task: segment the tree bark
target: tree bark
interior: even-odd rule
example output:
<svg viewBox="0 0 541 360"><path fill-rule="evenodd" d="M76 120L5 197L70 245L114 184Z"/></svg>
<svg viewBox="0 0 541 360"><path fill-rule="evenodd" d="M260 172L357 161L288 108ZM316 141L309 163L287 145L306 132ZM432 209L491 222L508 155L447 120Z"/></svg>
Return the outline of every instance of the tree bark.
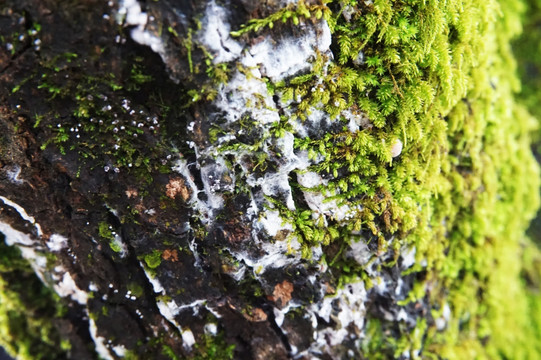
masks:
<svg viewBox="0 0 541 360"><path fill-rule="evenodd" d="M0 124L1 128L0 229L6 239L2 251L2 295L0 304L7 351L22 358L245 359L443 358L531 356L537 349L520 348L535 340L537 319L529 323L527 313L538 304L534 294L539 284L538 251L523 234L538 206L538 169L529 147L533 118L513 100L516 82L508 41L517 32L518 12L502 0L485 5L463 0L452 4L373 1L170 1L56 1L8 0L0 5ZM505 340L501 327L517 328L514 340ZM509 10L498 16L495 6Z"/></svg>

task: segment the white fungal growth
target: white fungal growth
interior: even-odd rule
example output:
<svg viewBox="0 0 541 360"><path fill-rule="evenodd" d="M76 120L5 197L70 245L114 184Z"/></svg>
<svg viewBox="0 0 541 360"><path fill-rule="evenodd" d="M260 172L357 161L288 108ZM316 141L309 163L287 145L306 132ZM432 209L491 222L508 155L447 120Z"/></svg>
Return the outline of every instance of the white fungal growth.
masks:
<svg viewBox="0 0 541 360"><path fill-rule="evenodd" d="M416 256L416 249L413 245L411 248L403 248L400 253L400 256L402 260L402 269L404 270L409 268L415 264Z"/></svg>
<svg viewBox="0 0 541 360"><path fill-rule="evenodd" d="M117 346L113 346L112 349L113 351L117 356L122 358L125 357L127 349L122 345L115 345Z"/></svg>
<svg viewBox="0 0 541 360"><path fill-rule="evenodd" d="M5 241L8 246L19 245L28 246L32 246L36 243L30 236L17 230L13 228L8 224L0 221L0 230L5 236Z"/></svg>
<svg viewBox="0 0 541 360"><path fill-rule="evenodd" d="M363 114L359 112L353 112L349 110L343 110L341 114L345 119L349 121L348 124L348 128L350 132L354 133L358 131L362 128L366 128L371 126L369 119Z"/></svg>
<svg viewBox="0 0 541 360"><path fill-rule="evenodd" d="M213 61L215 64L219 63L232 61L239 57L242 50L242 46L230 37L231 26L227 20L228 16L226 10L222 7L217 5L215 1L211 1L206 8L204 16L201 22L204 31L200 32L200 41L207 46L214 56Z"/></svg>
<svg viewBox="0 0 541 360"><path fill-rule="evenodd" d="M196 342L193 333L190 329L186 329L181 332L181 336L183 340L183 346L188 349L191 349Z"/></svg>
<svg viewBox="0 0 541 360"><path fill-rule="evenodd" d="M157 302L158 308L162 316L166 319L178 329L181 334L185 347L189 349L195 344L195 339L192 332L189 328L184 328L176 321L175 317L183 310L191 308L196 315L199 311L199 307L204 306L215 316L218 318L221 316L215 311L206 305L206 300L197 300L191 303L180 306L173 300L168 301L166 302L161 300Z"/></svg>
<svg viewBox="0 0 541 360"><path fill-rule="evenodd" d="M121 258L125 258L128 254L128 248L126 243L125 243L120 235L115 233L112 240L113 246L120 249L120 250L119 254Z"/></svg>
<svg viewBox="0 0 541 360"><path fill-rule="evenodd" d="M45 280L45 273L47 273L47 258L41 254L45 249L41 248L38 242L34 240L28 235L21 232L13 228L8 223L0 222L0 231L5 235L5 241L8 246L17 246L20 250L22 255L30 264L36 274L44 284L48 284ZM63 267L59 266L54 270L58 273L63 273L63 277L56 274L52 274L52 278L55 282L52 287L60 297L69 297L80 304L85 305L88 297L87 293L79 289L70 274ZM67 244L67 239L61 235L53 234L47 244L51 251L56 251L56 249L60 249ZM24 219L34 224L41 235L41 228L35 222L33 217L28 216L22 207L15 204L4 198L1 200L11 206L15 205L18 207L14 207Z"/></svg>
<svg viewBox="0 0 541 360"><path fill-rule="evenodd" d="M298 174L297 178L300 185L309 189L307 190L303 190L304 197L307 204L314 213L313 217L317 219L320 215L325 215L325 222L329 218L334 220L341 221L347 220L354 215L357 210L361 208L352 207L346 204L339 204L337 200L330 200L320 191L313 189L314 188L321 184L326 185L327 181L322 179L321 176L313 172L305 172Z"/></svg>
<svg viewBox="0 0 541 360"><path fill-rule="evenodd" d="M253 69L249 78L244 74L239 71L235 72L226 85L222 84L218 89L218 95L214 103L218 109L223 111L227 120L231 123L238 121L246 114L250 114L252 118L257 120L257 123L263 125L273 123L279 121L279 116L272 98L268 93L266 85L262 79L261 74L258 69ZM249 104L254 104L261 100L265 103L258 108L249 107Z"/></svg>
<svg viewBox="0 0 541 360"><path fill-rule="evenodd" d="M54 252L58 252L67 247L68 243L68 239L65 237L61 235L57 234L52 234L50 237L48 242L46 243L49 249Z"/></svg>
<svg viewBox="0 0 541 360"><path fill-rule="evenodd" d="M9 181L17 185L22 185L24 182L24 180L19 178L21 171L21 167L17 165L16 165L12 168L10 168L6 170L6 177L7 175Z"/></svg>
<svg viewBox="0 0 541 360"><path fill-rule="evenodd" d="M141 262L140 261L140 265L144 272L149 282L150 282L153 287L154 292L157 294L162 294L164 293L164 289L163 287L157 278L152 276L146 269L143 263ZM109 286L112 287L112 284Z"/></svg>
<svg viewBox="0 0 541 360"><path fill-rule="evenodd" d="M300 262L300 244L297 238L290 235L294 228L281 218L277 211L266 208L265 196L281 199L291 211L297 210L289 181L293 171L306 170L313 160L308 159L307 152L296 152L294 148L295 134L286 131L278 139L270 135L271 126L280 121L277 105L267 89L267 78L274 82L310 70L312 62L320 52L330 57L331 34L327 23L322 20L311 26L302 27L301 33L277 39L265 34L255 45L244 44L230 37L230 12L212 0L207 6L202 19L202 26L194 38L214 55L213 63L239 61L251 74L247 75L238 69L233 71L228 82L219 86L213 105L225 119L224 132L213 144L201 146L193 142L189 145L195 150L196 162L192 170L184 160L178 160L173 169L183 175L187 187L191 189L191 197L189 201L201 216L201 220L208 226L213 222L214 216L224 208L223 193L235 190L234 180L241 176L248 186L251 201L247 214L253 221L252 239L264 251L256 257L248 252L240 251L232 254L236 259L245 264L258 276L268 269ZM263 139L258 150L271 156L274 163L273 170L265 172L263 176L257 177L254 173L252 164L245 163L242 159L243 155L252 156L252 150L221 151L221 147L237 139L244 129L238 123L244 118L253 119L259 138ZM326 204L321 195L316 204L334 219L346 219L350 208L332 209L337 203ZM271 242L260 240L257 236L262 229L271 237L282 236L288 240ZM190 172L196 168L200 170L203 185L201 190L193 180ZM239 280L244 276L246 268L242 266L232 276ZM241 174L228 174L236 165L240 165ZM312 250L316 260L321 256L321 249L316 247ZM298 122L294 131L307 133L302 124ZM187 125L187 131L194 132L197 123L192 122ZM225 157L233 155L237 162L230 165L231 157L225 162ZM197 195L202 192L206 195L206 200L201 200ZM327 115L321 112L321 124ZM229 182L224 182L225 175L233 180ZM227 128L236 129L228 133Z"/></svg>
<svg viewBox="0 0 541 360"><path fill-rule="evenodd" d="M315 340L310 350L314 352L329 352L329 348L340 344L352 334L352 329L356 329L356 332L361 333L364 326L365 312L365 303L367 299L367 295L363 281L358 282L345 285L343 289L339 289L334 296L325 297L321 302L311 305L308 311L311 314ZM317 317L320 317L326 321L319 325ZM329 322L335 325L328 326Z"/></svg>
<svg viewBox="0 0 541 360"><path fill-rule="evenodd" d="M288 222L280 217L279 212L275 210L267 210L261 214L259 220L259 224L261 224L268 235L272 237L276 237L279 232L284 231L288 232L293 231L292 225Z"/></svg>
<svg viewBox="0 0 541 360"><path fill-rule="evenodd" d="M268 77L275 83L285 78L301 72L306 72L311 68L310 61L315 59L316 51L323 53L328 53L331 42L331 35L329 27L325 21L320 21L315 26L303 29L303 33L299 36L284 37L278 41L272 39L270 35L266 36L264 40L249 48L248 52L252 57L245 56L242 60L243 65L250 67L259 66L262 75Z"/></svg>
<svg viewBox="0 0 541 360"><path fill-rule="evenodd" d="M159 309L161 314L172 323L176 323L176 321L174 318L180 311L179 307L174 300L171 300L167 302L161 300L159 301L158 302L158 307Z"/></svg>
<svg viewBox="0 0 541 360"><path fill-rule="evenodd" d="M89 331L92 339L95 345L95 349L98 354L100 358L107 360L114 360L114 358L111 354L106 344L106 339L97 335L97 327L95 321L91 318L89 318Z"/></svg>
<svg viewBox="0 0 541 360"><path fill-rule="evenodd" d="M36 274L44 284L45 282L46 284L44 275L47 270L47 260L45 256L40 253L40 247L38 242L36 241L29 235L14 229L10 224L0 221L0 232L4 234L5 242L7 246L17 246L21 252L22 257L27 260ZM22 207L2 197L0 197L7 205L11 206L20 214L22 218L34 224L35 227L38 233L41 234L41 227L35 222L33 217L28 216Z"/></svg>
<svg viewBox="0 0 541 360"><path fill-rule="evenodd" d="M204 330L205 334L213 336L216 336L218 333L218 329L216 324L214 323L207 323L206 325L205 323Z"/></svg>
<svg viewBox="0 0 541 360"><path fill-rule="evenodd" d="M352 258L361 265L367 264L370 259L373 255L369 249L364 239L358 239L352 238L349 245L351 249L347 251L346 254L347 257Z"/></svg>
<svg viewBox="0 0 541 360"><path fill-rule="evenodd" d="M70 273L66 271L66 269L61 266L57 266L55 269L56 272L64 272L63 276L62 276L60 281L53 285L53 287L57 294L61 297L68 297L82 305L86 305L88 298L88 294L84 291L78 288L75 282ZM58 276L53 275L53 279L58 279Z"/></svg>
<svg viewBox="0 0 541 360"><path fill-rule="evenodd" d="M3 196L0 196L0 200L5 204L11 207L18 212L21 217L22 218L26 221L27 221L31 223L35 226L37 234L40 238L42 235L42 231L40 225L36 222L35 218L27 214L24 208Z"/></svg>
<svg viewBox="0 0 541 360"><path fill-rule="evenodd" d="M121 24L123 18L126 25L135 26L131 31L131 36L133 40L142 45L147 45L155 52L159 54L164 58L165 54L165 48L162 40L145 29L149 19L147 14L141 10L141 6L137 0L122 0L120 3L118 12L119 16L117 20Z"/></svg>
<svg viewBox="0 0 541 360"><path fill-rule="evenodd" d="M224 160L222 157L216 159L216 162L201 167L201 177L206 195L208 200L207 203L211 209L210 217L212 217L212 210L221 209L223 206L223 198L221 193L225 191L232 191L234 188L234 183L231 177L228 176L228 170ZM224 183L223 180L224 175L231 179L231 183Z"/></svg>

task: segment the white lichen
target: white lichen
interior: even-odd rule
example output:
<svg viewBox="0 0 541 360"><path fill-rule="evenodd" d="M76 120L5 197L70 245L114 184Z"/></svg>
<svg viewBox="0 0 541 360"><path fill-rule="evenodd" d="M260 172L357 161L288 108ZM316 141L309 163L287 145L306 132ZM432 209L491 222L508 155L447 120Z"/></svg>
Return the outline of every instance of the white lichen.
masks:
<svg viewBox="0 0 541 360"><path fill-rule="evenodd" d="M60 251L68 246L68 239L65 237L61 235L57 234L53 234L49 237L49 241L46 243L50 251L56 252Z"/></svg>
<svg viewBox="0 0 541 360"><path fill-rule="evenodd" d="M311 316L312 320L312 326L314 330L314 342L311 347L307 352L312 353L329 352L330 348L339 345L347 339L359 339L360 337L355 333L362 333L365 319L365 304L367 299L367 295L363 281L346 284L343 289L338 289L334 295L326 297L318 303L313 304L308 308L308 312ZM318 317L326 321L319 323Z"/></svg>
<svg viewBox="0 0 541 360"><path fill-rule="evenodd" d="M98 330L95 321L91 318L89 318L89 332L93 341L95 345L95 349L97 353L102 359L107 360L114 360L114 358L110 352L106 344L106 339L102 337L98 336Z"/></svg>
<svg viewBox="0 0 541 360"><path fill-rule="evenodd" d="M58 280L53 286L56 293L61 297L68 297L82 305L86 305L88 300L88 294L77 286L73 278L69 272L62 266L58 266L54 269L56 273L63 273L63 276L53 275L53 279Z"/></svg>
<svg viewBox="0 0 541 360"><path fill-rule="evenodd" d="M19 178L21 171L21 167L17 165L7 169L5 173L9 181L14 184L18 185L22 185L25 181L25 180Z"/></svg>
<svg viewBox="0 0 541 360"><path fill-rule="evenodd" d="M29 222L34 225L37 233L37 237L41 237L43 233L42 232L40 225L36 222L35 218L27 214L27 213L24 209L24 208L12 201L3 196L0 196L0 200L6 205L10 206L11 207L18 212L22 219Z"/></svg>
<svg viewBox="0 0 541 360"><path fill-rule="evenodd" d="M147 13L143 12L141 6L137 0L120 0L117 21L119 24L123 23L133 27L130 33L133 40L142 45L148 46L155 52L159 54L164 58L165 54L165 47L162 39L145 29L149 18Z"/></svg>
<svg viewBox="0 0 541 360"><path fill-rule="evenodd" d="M213 61L215 64L219 63L232 61L239 57L242 50L242 45L231 38L230 33L231 27L228 21L229 14L225 8L217 5L214 0L208 3L201 21L202 28L205 29L199 33L199 41L207 47L214 56Z"/></svg>
<svg viewBox="0 0 541 360"><path fill-rule="evenodd" d="M140 265L144 272L148 280L151 284L153 287L154 293L159 294L164 294L164 289L162 285L159 280L148 271L147 272L146 268L142 262L140 262ZM112 284L110 284L111 289L112 288Z"/></svg>

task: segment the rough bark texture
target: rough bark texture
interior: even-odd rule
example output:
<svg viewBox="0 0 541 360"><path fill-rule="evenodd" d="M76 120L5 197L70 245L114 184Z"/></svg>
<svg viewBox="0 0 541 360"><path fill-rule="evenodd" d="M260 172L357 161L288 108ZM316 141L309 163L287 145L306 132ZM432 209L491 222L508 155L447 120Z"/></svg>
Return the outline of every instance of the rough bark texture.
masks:
<svg viewBox="0 0 541 360"><path fill-rule="evenodd" d="M0 250L0 313L2 344L20 358L127 359L446 358L534 358L539 352L539 309L540 255L524 233L538 205L538 168L528 145L535 120L512 98L518 87L509 42L520 30L520 3L464 1L444 2L234 0L218 1L99 1L9 0L0 4L0 230L5 238Z"/></svg>

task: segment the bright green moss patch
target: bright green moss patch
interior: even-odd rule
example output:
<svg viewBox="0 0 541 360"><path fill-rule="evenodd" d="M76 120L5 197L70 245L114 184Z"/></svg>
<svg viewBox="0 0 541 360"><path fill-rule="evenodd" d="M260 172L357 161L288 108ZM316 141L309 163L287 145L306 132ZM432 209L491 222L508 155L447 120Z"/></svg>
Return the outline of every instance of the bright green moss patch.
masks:
<svg viewBox="0 0 541 360"><path fill-rule="evenodd" d="M525 0L522 4L525 8L523 14L523 34L513 41L513 50L516 56L518 64L518 70L521 82L520 102L524 103L529 108L527 109L539 119L541 116L541 110L539 106L539 90L541 86L541 29L539 26L541 19L541 2L537 0Z"/></svg>
<svg viewBox="0 0 541 360"><path fill-rule="evenodd" d="M421 347L413 335L419 331L427 335L424 356L442 356L446 358L534 358L539 324L530 320L531 296L522 283L520 259L531 245L522 235L538 205L539 172L530 150L530 134L536 121L514 101L514 94L518 89L508 42L520 29L516 5L502 2L405 2L398 4L385 1L366 6L352 1L341 4L357 8L350 23L336 16L335 35L338 46L338 66L353 70L350 63L362 50L367 61L356 72L363 79L373 79L353 101L350 94L343 99L366 114L375 126L354 136L342 135L343 143L327 141L323 147L330 170L317 167L316 171L332 171L347 168L331 187L340 187L340 196L351 202L357 200L374 214L374 225L365 220L362 224L375 234L398 233L403 242L415 245L418 260L427 259L425 268L417 261L416 270L428 272L421 290L410 293L410 302L425 297L425 285L432 288L429 298L435 309L450 306L452 316L446 328L437 330L434 323L409 331L407 347L398 339L395 356L405 350L414 358ZM391 163L380 142L394 135L402 138L407 145L400 157ZM390 194L389 205L379 208L368 205L382 193ZM386 221L384 211L390 207L391 213Z"/></svg>
<svg viewBox="0 0 541 360"><path fill-rule="evenodd" d="M61 307L59 300L52 292L41 283L26 260L22 259L18 248L5 245L2 237L0 245L0 344L7 352L18 359L61 359L66 358L66 346L61 341L58 333L53 324L53 319L59 314Z"/></svg>
<svg viewBox="0 0 541 360"><path fill-rule="evenodd" d="M294 117L304 120L316 109L325 111L331 118L343 123L342 131L330 131L318 138L296 138L295 145L298 150L307 150L310 159L321 159L307 170L326 176L329 181L311 190L324 193L331 200L355 210L350 220L326 223L311 219L309 209L289 210L275 200L270 200L284 219L288 219L305 248L317 244L348 243L352 237L378 242L378 256L390 250L398 257L404 245L415 246L417 261L410 273L422 273L402 305L426 300L433 313L429 319L419 319L416 328L398 327L401 336L395 342L380 334L389 325L369 318L367 333L375 339L363 349L375 358L408 353L410 357L462 359L531 358L538 356L540 320L529 315L540 306L535 294L540 283L524 281L524 272L532 279L539 279L538 255L526 266L520 260L536 248L523 235L539 204L539 169L530 149L531 135L538 122L515 100L519 87L509 41L521 31L520 16L523 4L509 1L399 1L376 0L372 2L341 0L328 4L333 14L327 18L333 34L333 61L325 67L325 56L320 56L314 61L312 72L266 86L288 106ZM345 258L342 246L327 262L345 278L366 277L363 267ZM344 114L345 109L368 120L358 131L351 132ZM238 33L259 29L274 22L269 18L252 22ZM401 154L393 158L391 148L397 138L405 144ZM438 328L435 319L443 316L444 309L449 309L448 321ZM278 128L292 130L286 118Z"/></svg>
<svg viewBox="0 0 541 360"><path fill-rule="evenodd" d="M144 260L146 264L150 269L154 269L158 267L161 263L161 259L162 255L161 251L157 250L153 250L153 252L145 255Z"/></svg>

